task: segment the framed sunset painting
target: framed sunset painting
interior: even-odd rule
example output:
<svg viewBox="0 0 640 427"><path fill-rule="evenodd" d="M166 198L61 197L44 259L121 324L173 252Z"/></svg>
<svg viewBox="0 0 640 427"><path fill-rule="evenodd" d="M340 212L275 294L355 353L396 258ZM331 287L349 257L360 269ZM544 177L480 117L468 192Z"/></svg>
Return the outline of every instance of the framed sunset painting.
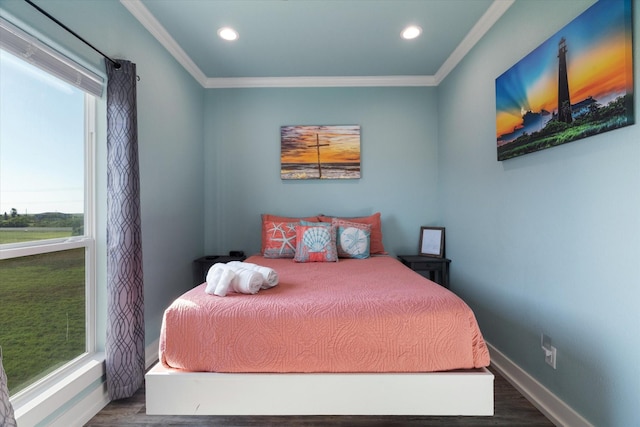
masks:
<svg viewBox="0 0 640 427"><path fill-rule="evenodd" d="M281 126L281 179L286 180L315 179L360 179L360 125L298 125L298 126Z"/></svg>
<svg viewBox="0 0 640 427"><path fill-rule="evenodd" d="M634 98L632 28L632 0L600 0L496 79L496 127L497 159L501 161L634 124Z"/></svg>

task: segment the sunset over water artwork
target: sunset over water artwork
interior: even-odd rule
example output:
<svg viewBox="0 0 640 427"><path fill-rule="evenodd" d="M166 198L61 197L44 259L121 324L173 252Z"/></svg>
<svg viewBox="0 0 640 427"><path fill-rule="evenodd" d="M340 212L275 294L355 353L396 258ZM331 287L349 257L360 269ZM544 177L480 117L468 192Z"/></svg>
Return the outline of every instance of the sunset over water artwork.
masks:
<svg viewBox="0 0 640 427"><path fill-rule="evenodd" d="M635 120L634 115L633 49L632 42L632 0L600 0L576 18L496 79L496 136L498 160L503 160L570 142L633 124Z"/></svg>
<svg viewBox="0 0 640 427"><path fill-rule="evenodd" d="M286 180L315 179L359 179L361 162L360 153L360 125L298 125L298 126L281 126L281 179Z"/></svg>

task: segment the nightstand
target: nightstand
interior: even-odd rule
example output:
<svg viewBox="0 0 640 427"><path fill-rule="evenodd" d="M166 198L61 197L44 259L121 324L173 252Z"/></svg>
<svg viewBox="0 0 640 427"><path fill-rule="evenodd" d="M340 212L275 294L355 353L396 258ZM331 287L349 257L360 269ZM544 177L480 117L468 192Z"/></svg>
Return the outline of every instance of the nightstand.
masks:
<svg viewBox="0 0 640 427"><path fill-rule="evenodd" d="M244 255L240 256L216 255L209 255L198 258L194 262L196 265L198 276L197 277L202 280L196 285L198 285L206 281L206 276L211 266L217 263L225 263L233 261L243 261L247 258Z"/></svg>
<svg viewBox="0 0 640 427"><path fill-rule="evenodd" d="M444 258L440 258L415 255L398 255L398 259L405 265L411 269L419 273L425 277L449 289L449 265L451 260Z"/></svg>

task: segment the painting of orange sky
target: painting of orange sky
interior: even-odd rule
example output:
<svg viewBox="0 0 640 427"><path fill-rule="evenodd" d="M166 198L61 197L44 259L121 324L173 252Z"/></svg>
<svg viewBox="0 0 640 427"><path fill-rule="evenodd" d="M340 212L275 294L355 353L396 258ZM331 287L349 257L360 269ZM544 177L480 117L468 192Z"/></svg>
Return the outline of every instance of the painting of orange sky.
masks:
<svg viewBox="0 0 640 427"><path fill-rule="evenodd" d="M281 126L281 154L282 176L287 179L334 178L359 178L360 164L360 125L349 125L327 126L323 125L313 126L301 125L303 126ZM294 166L298 168L297 172L291 171ZM323 176L320 170L324 170Z"/></svg>
<svg viewBox="0 0 640 427"><path fill-rule="evenodd" d="M503 74L496 79L496 133L498 141L509 142L505 137L524 125L523 117L526 112L544 114L551 118L558 111L558 46L562 38L566 39L567 55L567 72L571 104L575 105L591 97L603 106L621 96L633 93L633 71L631 17L631 0L600 0L587 10Z"/></svg>

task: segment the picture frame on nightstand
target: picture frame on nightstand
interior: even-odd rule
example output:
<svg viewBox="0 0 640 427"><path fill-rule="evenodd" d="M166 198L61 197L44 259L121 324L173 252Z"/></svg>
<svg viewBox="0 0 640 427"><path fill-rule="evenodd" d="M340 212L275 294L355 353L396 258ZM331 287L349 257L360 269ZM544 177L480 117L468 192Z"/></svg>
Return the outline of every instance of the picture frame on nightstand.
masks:
<svg viewBox="0 0 640 427"><path fill-rule="evenodd" d="M445 227L432 227L422 226L420 231L419 248L419 255L438 258L443 258L445 255Z"/></svg>

